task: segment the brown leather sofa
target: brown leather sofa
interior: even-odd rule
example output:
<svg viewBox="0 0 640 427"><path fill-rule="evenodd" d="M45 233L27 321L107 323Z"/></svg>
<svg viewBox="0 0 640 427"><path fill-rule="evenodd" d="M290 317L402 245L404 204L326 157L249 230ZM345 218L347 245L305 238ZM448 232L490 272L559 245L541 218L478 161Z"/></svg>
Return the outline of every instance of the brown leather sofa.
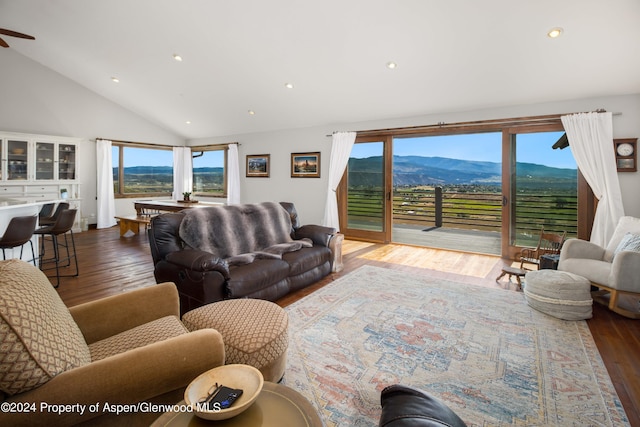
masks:
<svg viewBox="0 0 640 427"><path fill-rule="evenodd" d="M182 314L208 303L233 298L254 298L274 301L289 293L313 284L331 272L336 250L331 247L337 243L335 229L317 225L301 225L294 204L285 202L279 203L265 203L188 209L178 213L161 214L153 218L148 233L154 265L154 274L158 283L169 281L175 283L179 291ZM274 254L269 252L284 245L297 245L306 242L300 249ZM268 248L261 247L260 236L269 235ZM187 233L191 226L198 227L191 235Z"/></svg>

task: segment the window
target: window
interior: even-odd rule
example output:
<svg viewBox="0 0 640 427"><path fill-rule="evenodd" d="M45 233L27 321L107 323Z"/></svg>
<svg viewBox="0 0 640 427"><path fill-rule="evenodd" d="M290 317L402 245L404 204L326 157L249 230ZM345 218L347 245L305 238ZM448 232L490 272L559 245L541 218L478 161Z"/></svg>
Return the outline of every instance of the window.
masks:
<svg viewBox="0 0 640 427"><path fill-rule="evenodd" d="M116 198L147 196L171 196L173 189L173 156L172 147L151 147L144 145L124 143L114 143L112 147L114 194Z"/></svg>
<svg viewBox="0 0 640 427"><path fill-rule="evenodd" d="M216 146L216 147L192 147L193 169L193 191L196 196L226 197L227 181L226 177L227 165L227 147Z"/></svg>

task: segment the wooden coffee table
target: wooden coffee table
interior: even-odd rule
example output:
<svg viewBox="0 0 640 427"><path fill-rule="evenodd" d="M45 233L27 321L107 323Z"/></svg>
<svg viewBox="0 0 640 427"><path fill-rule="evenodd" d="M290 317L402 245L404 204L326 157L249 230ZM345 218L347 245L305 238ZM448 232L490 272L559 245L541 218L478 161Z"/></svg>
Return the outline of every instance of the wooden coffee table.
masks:
<svg viewBox="0 0 640 427"><path fill-rule="evenodd" d="M210 421L202 419L190 412L168 412L159 417L152 425L152 427L169 426L217 426L270 427L295 426L322 427L322 423L315 409L307 399L296 391L286 386L270 382L264 382L263 388L257 399L247 410L232 418L220 421ZM182 401L178 405L186 403Z"/></svg>

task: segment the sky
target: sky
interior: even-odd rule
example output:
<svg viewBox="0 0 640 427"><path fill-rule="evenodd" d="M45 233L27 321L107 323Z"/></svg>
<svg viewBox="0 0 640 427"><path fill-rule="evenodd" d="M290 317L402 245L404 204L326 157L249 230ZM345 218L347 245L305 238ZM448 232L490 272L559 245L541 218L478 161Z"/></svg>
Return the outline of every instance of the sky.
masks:
<svg viewBox="0 0 640 427"><path fill-rule="evenodd" d="M458 135L402 138L394 138L394 155L416 155L430 157L443 157L467 160L501 162L501 132ZM517 162L532 163L554 167L576 169L576 163L569 148L555 150L550 147L559 139L563 132L544 132L528 134L518 134L516 138L517 156ZM172 166L172 150L155 150L131 148L126 148L125 156L126 166ZM224 167L224 158L221 151L205 153L205 157L195 158L193 167ZM381 155L381 144L355 144L351 157L362 158ZM114 166L117 161L117 151L114 151Z"/></svg>
<svg viewBox="0 0 640 427"><path fill-rule="evenodd" d="M173 152L170 150L162 150L126 147L125 150L125 167L138 166L173 166ZM204 167L224 167L224 151L209 151L204 153L204 156L193 158L193 168ZM117 167L118 155L118 147L113 147L113 164Z"/></svg>
<svg viewBox="0 0 640 427"><path fill-rule="evenodd" d="M477 134L400 138L394 138L393 149L394 155L404 156L411 155L430 157L442 157L478 161L501 162L501 133L481 133ZM570 149L551 149L552 145L562 136L563 132L545 132L530 134L517 134L516 139L516 156L518 162L532 163L555 167L576 169L576 164ZM351 157L362 158L381 155L381 144L355 144Z"/></svg>

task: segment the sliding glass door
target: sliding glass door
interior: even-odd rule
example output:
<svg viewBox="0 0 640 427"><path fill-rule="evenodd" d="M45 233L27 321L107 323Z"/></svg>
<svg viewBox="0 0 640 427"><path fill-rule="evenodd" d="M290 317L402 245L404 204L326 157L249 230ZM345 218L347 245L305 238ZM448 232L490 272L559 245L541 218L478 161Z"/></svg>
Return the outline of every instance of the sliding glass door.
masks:
<svg viewBox="0 0 640 427"><path fill-rule="evenodd" d="M504 132L503 155L506 159L503 171L503 239L503 255L514 258L522 247L536 246L542 227L547 232L561 233L566 232L567 236L574 237L578 236L578 172L576 163L568 147L562 149L553 147L564 133L561 127L521 127L508 129Z"/></svg>
<svg viewBox="0 0 640 427"><path fill-rule="evenodd" d="M511 124L503 128L484 126L473 130L465 127L446 133L440 129L423 133L387 133L357 138L342 182L338 192L341 229L346 237L377 242L391 242L499 255L516 259L522 247L536 245L542 227L547 231L566 232L569 237L587 238L592 222L594 208L593 195L578 170L570 149L554 147L564 134L562 124L558 121L538 124Z"/></svg>
<svg viewBox="0 0 640 427"><path fill-rule="evenodd" d="M387 155L389 151L390 138L366 139L361 137L354 145L341 186L342 200L340 212L343 233L350 237L379 242L388 242L390 234L389 222L391 213L388 208L390 193L389 185L391 180L387 172L390 162Z"/></svg>

